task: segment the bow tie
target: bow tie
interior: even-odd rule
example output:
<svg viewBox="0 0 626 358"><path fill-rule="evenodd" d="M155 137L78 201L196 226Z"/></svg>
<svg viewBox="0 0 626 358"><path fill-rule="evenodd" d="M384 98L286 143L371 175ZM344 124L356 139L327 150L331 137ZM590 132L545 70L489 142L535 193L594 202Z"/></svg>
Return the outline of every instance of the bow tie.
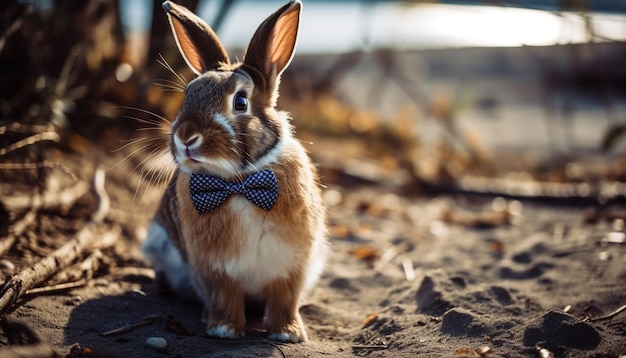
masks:
<svg viewBox="0 0 626 358"><path fill-rule="evenodd" d="M192 174L190 184L190 192L193 203L196 208L200 213L204 213L213 210L223 203L231 194L242 193L251 202L259 207L268 211L272 208L276 201L278 196L278 183L275 175L272 170L268 169L256 173L248 177L244 180L240 182L230 183L216 177L202 174Z"/></svg>

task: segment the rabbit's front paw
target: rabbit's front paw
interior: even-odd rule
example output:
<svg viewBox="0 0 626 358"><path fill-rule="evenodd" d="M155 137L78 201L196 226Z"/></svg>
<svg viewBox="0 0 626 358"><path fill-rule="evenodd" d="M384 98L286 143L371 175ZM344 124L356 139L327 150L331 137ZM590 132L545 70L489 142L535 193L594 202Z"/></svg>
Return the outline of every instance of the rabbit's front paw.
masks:
<svg viewBox="0 0 626 358"><path fill-rule="evenodd" d="M286 343L296 343L305 342L307 339L306 333L303 327L299 326L301 325L296 322L294 322L288 325L269 334L268 339L271 340Z"/></svg>
<svg viewBox="0 0 626 358"><path fill-rule="evenodd" d="M239 338L244 336L244 332L224 324L220 325L216 325L207 327L206 333L208 336L222 338L228 338L232 339Z"/></svg>

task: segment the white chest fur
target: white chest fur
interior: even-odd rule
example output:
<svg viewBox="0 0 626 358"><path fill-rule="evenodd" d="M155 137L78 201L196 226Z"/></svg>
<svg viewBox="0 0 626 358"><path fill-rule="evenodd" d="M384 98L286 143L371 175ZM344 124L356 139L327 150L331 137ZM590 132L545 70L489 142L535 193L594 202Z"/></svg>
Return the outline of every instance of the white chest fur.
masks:
<svg viewBox="0 0 626 358"><path fill-rule="evenodd" d="M244 196L234 196L230 201L230 207L241 219L243 237L241 237L242 243L240 254L224 263L226 273L241 284L244 292L251 294L259 294L265 285L276 279L287 278L294 264L295 256L294 250L279 237L274 224L262 216L258 214L258 210Z"/></svg>

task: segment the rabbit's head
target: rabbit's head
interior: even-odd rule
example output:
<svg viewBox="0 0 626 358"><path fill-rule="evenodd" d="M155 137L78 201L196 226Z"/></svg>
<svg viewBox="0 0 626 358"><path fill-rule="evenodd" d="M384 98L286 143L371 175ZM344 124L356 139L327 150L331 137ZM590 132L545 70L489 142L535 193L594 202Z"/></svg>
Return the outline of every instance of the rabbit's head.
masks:
<svg viewBox="0 0 626 358"><path fill-rule="evenodd" d="M170 146L174 157L181 170L190 173L200 173L218 176L226 179L238 177L257 171L278 159L284 138L291 135L291 128L286 113L275 110L280 76L292 59L296 44L301 6L300 1L291 1L269 16L258 28L252 38L241 63L231 63L227 53L214 31L203 20L182 6L167 1L162 4L167 13L177 45L187 64L198 76L187 85L184 102L171 128Z"/></svg>

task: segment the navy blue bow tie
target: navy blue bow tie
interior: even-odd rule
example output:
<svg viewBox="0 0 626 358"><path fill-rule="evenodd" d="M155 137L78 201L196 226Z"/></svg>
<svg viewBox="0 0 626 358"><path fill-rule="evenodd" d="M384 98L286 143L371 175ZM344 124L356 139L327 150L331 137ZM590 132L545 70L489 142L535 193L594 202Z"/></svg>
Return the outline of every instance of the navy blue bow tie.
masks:
<svg viewBox="0 0 626 358"><path fill-rule="evenodd" d="M204 213L213 210L223 203L231 194L242 193L252 203L268 211L272 208L276 201L278 196L278 183L274 173L271 169L266 169L250 176L241 182L229 183L217 177L200 174L192 174L190 184L190 194L195 207L200 213Z"/></svg>

